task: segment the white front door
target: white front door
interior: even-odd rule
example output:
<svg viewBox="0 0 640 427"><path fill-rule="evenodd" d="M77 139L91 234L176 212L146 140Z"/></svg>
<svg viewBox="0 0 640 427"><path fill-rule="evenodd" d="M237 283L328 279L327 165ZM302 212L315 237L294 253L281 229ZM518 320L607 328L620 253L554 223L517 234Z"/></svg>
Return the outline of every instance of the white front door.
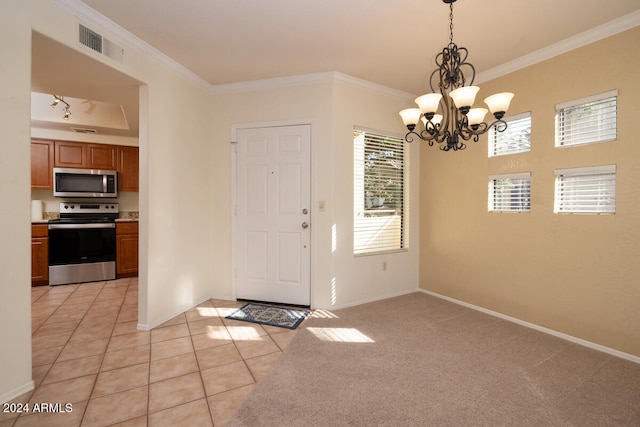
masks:
<svg viewBox="0 0 640 427"><path fill-rule="evenodd" d="M310 125L241 129L237 131L236 156L236 203L236 240L236 260L237 264L236 295L237 299L244 299L304 305L310 305L310 237L311 217L310 192Z"/></svg>

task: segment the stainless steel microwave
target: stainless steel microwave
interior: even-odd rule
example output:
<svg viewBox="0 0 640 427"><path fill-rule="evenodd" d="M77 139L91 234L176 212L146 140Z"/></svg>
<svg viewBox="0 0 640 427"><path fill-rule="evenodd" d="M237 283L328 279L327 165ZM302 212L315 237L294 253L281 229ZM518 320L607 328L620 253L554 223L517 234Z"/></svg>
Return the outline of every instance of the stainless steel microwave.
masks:
<svg viewBox="0 0 640 427"><path fill-rule="evenodd" d="M117 187L117 171L109 170L78 169L68 168L53 168L53 174L54 190L53 192L55 197L74 197L97 198L114 198L118 196Z"/></svg>

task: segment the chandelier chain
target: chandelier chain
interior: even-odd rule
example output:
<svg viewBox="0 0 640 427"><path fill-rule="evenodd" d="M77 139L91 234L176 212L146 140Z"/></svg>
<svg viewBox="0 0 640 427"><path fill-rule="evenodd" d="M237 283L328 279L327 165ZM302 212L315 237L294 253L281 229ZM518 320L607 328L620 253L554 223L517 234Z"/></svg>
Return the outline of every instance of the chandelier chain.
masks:
<svg viewBox="0 0 640 427"><path fill-rule="evenodd" d="M454 44L453 41L453 3L450 3L450 17L449 15L450 21L450 46Z"/></svg>

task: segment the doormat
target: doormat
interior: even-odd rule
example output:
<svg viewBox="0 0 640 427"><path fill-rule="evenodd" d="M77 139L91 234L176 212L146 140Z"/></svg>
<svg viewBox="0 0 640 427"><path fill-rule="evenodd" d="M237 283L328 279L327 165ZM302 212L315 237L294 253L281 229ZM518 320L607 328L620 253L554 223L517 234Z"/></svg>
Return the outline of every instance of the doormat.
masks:
<svg viewBox="0 0 640 427"><path fill-rule="evenodd" d="M297 309L286 308L252 303L248 303L225 318L236 320L266 325L291 329L296 329L303 320L310 315L310 311Z"/></svg>

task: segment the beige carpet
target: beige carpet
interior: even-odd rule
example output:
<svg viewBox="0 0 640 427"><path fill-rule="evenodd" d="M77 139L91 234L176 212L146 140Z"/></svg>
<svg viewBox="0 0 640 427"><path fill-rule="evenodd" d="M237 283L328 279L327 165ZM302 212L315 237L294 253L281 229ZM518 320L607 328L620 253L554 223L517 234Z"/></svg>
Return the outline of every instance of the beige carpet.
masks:
<svg viewBox="0 0 640 427"><path fill-rule="evenodd" d="M471 426L583 426L640 425L640 365L599 352L421 293L413 294L328 313L317 312L300 326L300 331L272 369L259 383L226 426Z"/></svg>

